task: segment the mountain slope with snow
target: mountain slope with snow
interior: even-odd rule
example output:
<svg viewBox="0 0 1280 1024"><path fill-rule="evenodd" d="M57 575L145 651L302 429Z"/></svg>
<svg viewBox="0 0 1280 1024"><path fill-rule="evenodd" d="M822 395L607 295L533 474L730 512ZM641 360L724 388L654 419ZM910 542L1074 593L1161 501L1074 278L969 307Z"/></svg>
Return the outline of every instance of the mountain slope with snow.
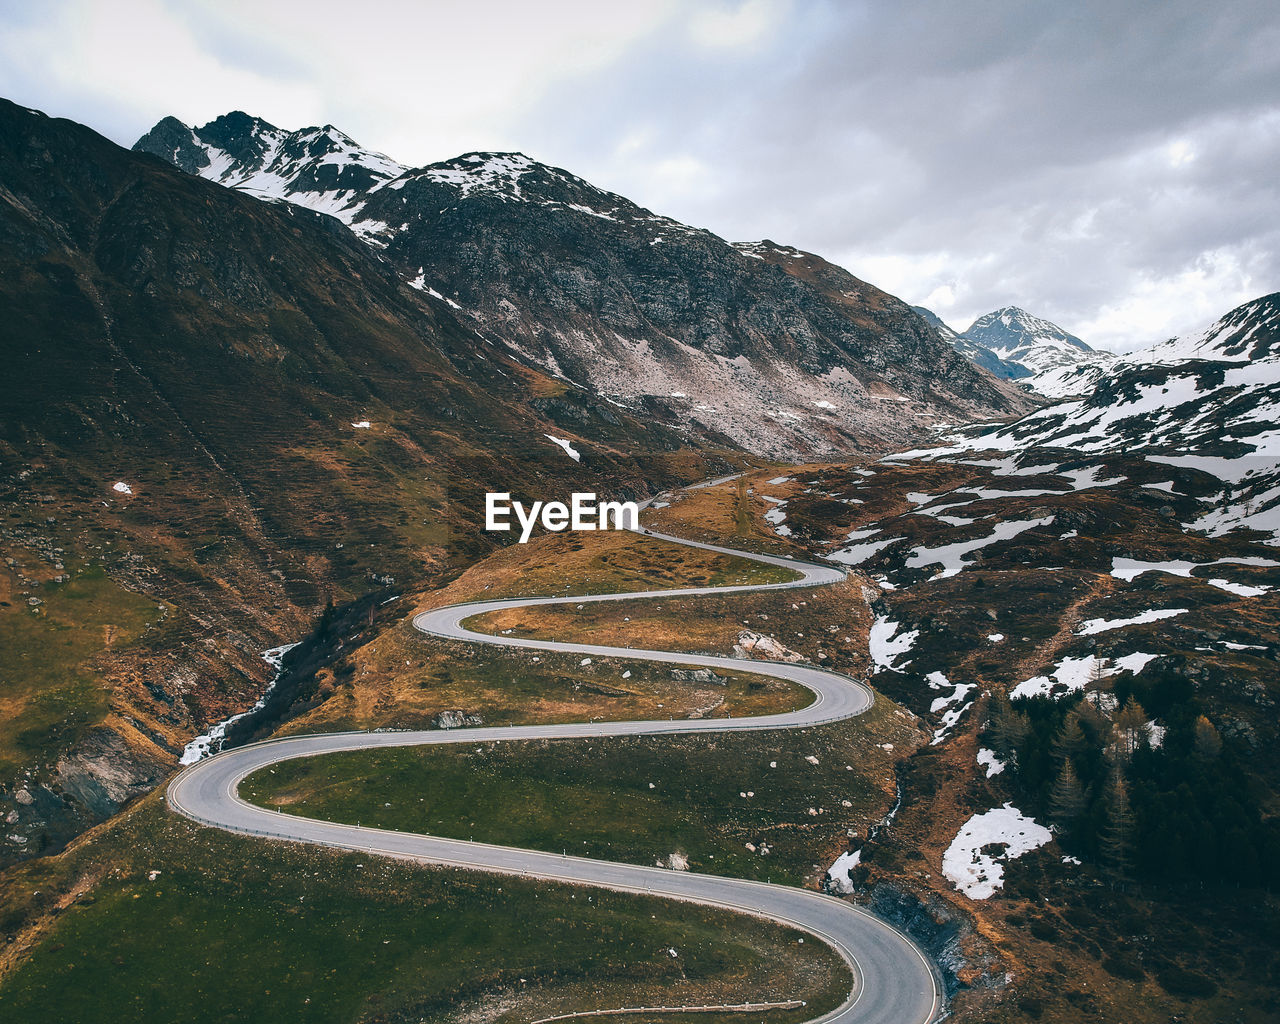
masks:
<svg viewBox="0 0 1280 1024"><path fill-rule="evenodd" d="M1034 316L1015 306L1007 306L979 317L964 333L964 338L980 346L1003 360L1020 364L1032 374L1054 366L1075 363L1097 354L1082 341L1051 322Z"/></svg>
<svg viewBox="0 0 1280 1024"><path fill-rule="evenodd" d="M908 443L931 423L1009 416L1032 406L1026 394L971 366L904 303L814 255L769 242L731 244L712 233L663 217L566 172L517 153L471 153L410 171L378 154L367 153L332 127L289 133L237 112L195 130L166 118L134 147L241 191L334 214L392 265L404 282L449 303L470 323L479 340L634 411L693 433L771 456L784 457L876 449Z"/></svg>
<svg viewBox="0 0 1280 1024"><path fill-rule="evenodd" d="M1029 371L1023 365L1003 359L993 352L958 333L933 312L922 306L913 306L913 310L928 322L955 350L975 364L1001 378L1013 380L1026 377Z"/></svg>
<svg viewBox="0 0 1280 1024"><path fill-rule="evenodd" d="M1264 362L1278 358L1272 341L1280 325L1280 310L1272 294L1244 304L1226 314L1201 331L1186 337L1175 337L1103 362L1088 362L1051 368L1036 375L1025 383L1039 393L1052 398L1064 398L1089 394L1106 378L1122 371L1149 366L1170 365L1195 359L1239 363L1254 361Z"/></svg>
<svg viewBox="0 0 1280 1024"><path fill-rule="evenodd" d="M1280 292L1247 303L1228 313L1202 333L1182 342L1175 339L1076 378L1092 387L1086 395L1057 402L1008 425L952 437L953 446L916 454L935 455L985 450L1067 449L1087 453L1143 452L1148 460L1200 470L1222 481L1222 490L1194 526L1216 535L1243 527L1280 535Z"/></svg>
<svg viewBox="0 0 1280 1024"><path fill-rule="evenodd" d="M1097 351L1053 323L1035 316L1016 306L1007 306L981 316L963 333L957 332L924 307L913 307L959 352L971 361L998 376L1014 380L1033 379L1024 381L1034 389L1040 376L1050 372L1104 364L1112 358L1110 354Z"/></svg>

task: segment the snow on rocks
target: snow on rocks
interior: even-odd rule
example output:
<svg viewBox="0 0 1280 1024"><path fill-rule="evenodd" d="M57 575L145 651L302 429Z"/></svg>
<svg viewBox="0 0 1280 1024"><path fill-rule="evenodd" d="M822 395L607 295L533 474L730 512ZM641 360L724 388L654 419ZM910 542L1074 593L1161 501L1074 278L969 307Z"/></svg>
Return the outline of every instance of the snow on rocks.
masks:
<svg viewBox="0 0 1280 1024"><path fill-rule="evenodd" d="M1264 585L1253 586L1231 582L1221 578L1212 578L1205 581L1209 585L1214 587L1242 597L1253 597L1260 596L1270 591L1271 587Z"/></svg>
<svg viewBox="0 0 1280 1024"><path fill-rule="evenodd" d="M1158 655L1136 652L1115 660L1108 666L1107 659L1090 654L1082 657L1065 657L1055 667L1051 675L1036 676L1019 683L1010 693L1011 698L1041 696L1063 696L1055 691L1061 686L1067 694L1083 689L1092 679L1110 676L1125 671L1137 674Z"/></svg>
<svg viewBox="0 0 1280 1024"><path fill-rule="evenodd" d="M861 850L851 852L847 851L841 854L827 870L826 877L830 889L836 893L847 894L854 892L854 886L850 876L851 871L860 865L861 857Z"/></svg>
<svg viewBox="0 0 1280 1024"><path fill-rule="evenodd" d="M1115 659L1113 663L1114 671L1127 671L1137 675L1150 662L1156 659L1159 655L1141 652L1135 652L1128 655Z"/></svg>
<svg viewBox="0 0 1280 1024"><path fill-rule="evenodd" d="M1182 608L1150 610L1129 618L1112 620L1100 618L1087 620L1081 623L1076 632L1080 636L1092 635L1132 625L1144 624L1171 618L1185 613L1190 609Z"/></svg>
<svg viewBox="0 0 1280 1024"><path fill-rule="evenodd" d="M543 435L553 443L562 448L568 456L576 462L581 462L581 455L580 451L574 448L569 440L553 436L549 434Z"/></svg>
<svg viewBox="0 0 1280 1024"><path fill-rule="evenodd" d="M907 568L921 568L935 564L941 565L942 569L934 578L945 579L956 575L973 562L963 556L993 544L1013 538L1026 531L1051 524L1054 520L1051 516L1029 520L1016 520L999 523L989 536L955 543L936 548L914 548L905 563Z"/></svg>
<svg viewBox="0 0 1280 1024"><path fill-rule="evenodd" d="M942 867L944 875L962 892L975 901L987 899L1004 886L1003 863L1016 859L1052 841L1050 831L1025 815L1010 802L1006 802L1002 807L974 815L963 825L943 856ZM1003 847L999 852L985 852L996 847Z"/></svg>
<svg viewBox="0 0 1280 1024"><path fill-rule="evenodd" d="M869 632L869 651L877 673L884 670L901 671L910 661L897 664L898 658L910 651L919 635L919 629L897 634L899 623L889 620L887 616L881 615L876 618Z"/></svg>
<svg viewBox="0 0 1280 1024"><path fill-rule="evenodd" d="M1262 585L1254 586L1236 583L1219 578L1204 579L1191 576L1195 569L1227 564L1238 564L1268 567L1280 566L1280 562L1266 558L1249 556L1245 557L1228 557L1199 563L1183 560L1149 561L1120 557L1113 558L1111 576L1129 582L1148 572L1161 572L1185 578L1197 578L1211 586L1244 597L1259 596L1270 591L1271 587Z"/></svg>
<svg viewBox="0 0 1280 1024"><path fill-rule="evenodd" d="M948 695L937 698L931 703L930 712L935 714L946 709L939 726L933 735L931 746L940 743L952 729L969 705L964 699L976 688L976 684L952 684L942 672L936 671L928 674L927 679L932 689L952 688L952 692Z"/></svg>
<svg viewBox="0 0 1280 1024"><path fill-rule="evenodd" d="M905 538L894 537L887 539L855 544L824 555L829 560L852 566L860 565L879 551Z"/></svg>
<svg viewBox="0 0 1280 1024"><path fill-rule="evenodd" d="M776 534L785 537L791 535L791 528L785 525L787 500L765 495L761 495L765 500L774 504L773 508L767 510L764 514L764 519L772 525Z"/></svg>
<svg viewBox="0 0 1280 1024"><path fill-rule="evenodd" d="M991 778L1003 772L1006 766L997 756L994 751L988 748L982 748L977 752L976 760L979 766L985 768L987 778Z"/></svg>

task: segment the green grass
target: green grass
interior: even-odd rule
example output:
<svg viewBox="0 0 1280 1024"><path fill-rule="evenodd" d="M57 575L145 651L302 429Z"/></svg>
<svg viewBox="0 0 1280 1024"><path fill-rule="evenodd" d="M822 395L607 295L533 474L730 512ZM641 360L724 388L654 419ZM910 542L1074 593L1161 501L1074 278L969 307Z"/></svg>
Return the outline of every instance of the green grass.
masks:
<svg viewBox="0 0 1280 1024"><path fill-rule="evenodd" d="M743 734L520 743L352 752L287 762L254 774L240 788L246 799L305 816L417 832L636 863L653 863L677 852L687 857L692 870L800 885L843 845L849 827L863 834L891 801L890 755L876 745L887 736L901 744L901 720L885 700L860 720L812 730ZM747 849L747 844L770 846L768 856Z"/></svg>
<svg viewBox="0 0 1280 1024"><path fill-rule="evenodd" d="M240 837L198 827L149 804L102 842L96 854L110 868L92 893L63 914L27 960L0 985L0 1004L8 1024L104 1020L172 1022L439 1020L467 1005L511 1001L488 1019L522 1021L565 1010L656 1002L798 997L810 1000L809 1010L774 1014L769 1020L796 1021L837 1004L848 990L848 973L833 952L796 932L753 919L679 903L380 860ZM63 870L83 870L93 854L82 851Z"/></svg>
<svg viewBox="0 0 1280 1024"><path fill-rule="evenodd" d="M0 608L0 709L0 776L7 776L36 759L45 760L74 744L84 733L106 717L110 696L103 686L101 670L93 662L110 649L118 650L132 644L160 614L155 601L122 589L96 564L72 573L68 582L47 582L35 590L43 603L33 612L21 597L10 607Z"/></svg>
<svg viewBox="0 0 1280 1024"><path fill-rule="evenodd" d="M794 569L761 563L742 556L711 553L639 534L554 535L527 549L514 545L500 554L500 561L485 563L494 569L487 580L488 589L476 598L602 594L689 587L755 585L789 582L801 577Z"/></svg>

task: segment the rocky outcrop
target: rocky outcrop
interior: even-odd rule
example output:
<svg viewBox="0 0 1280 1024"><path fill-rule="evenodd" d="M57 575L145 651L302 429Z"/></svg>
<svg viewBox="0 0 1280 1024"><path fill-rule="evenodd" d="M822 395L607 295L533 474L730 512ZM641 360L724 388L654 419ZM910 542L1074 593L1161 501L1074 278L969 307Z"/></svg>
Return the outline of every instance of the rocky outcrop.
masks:
<svg viewBox="0 0 1280 1024"><path fill-rule="evenodd" d="M871 889L866 905L872 912L905 932L921 947L938 969L949 996L968 988L1001 988L1007 983L1003 966L996 951L978 932L970 918L940 896L926 890L911 890L882 881Z"/></svg>
<svg viewBox="0 0 1280 1024"><path fill-rule="evenodd" d="M741 630L733 651L735 657L788 662L799 662L805 660L804 656L784 646L771 636L748 630Z"/></svg>
<svg viewBox="0 0 1280 1024"><path fill-rule="evenodd" d="M94 817L100 819L108 817L130 800L151 790L169 770L172 762L142 753L129 747L119 734L109 729L101 729L93 732L69 754L57 762L55 776L62 792L72 797Z"/></svg>
<svg viewBox="0 0 1280 1024"><path fill-rule="evenodd" d="M481 716L460 710L446 710L438 713L432 717L431 724L433 728L446 730L467 727L479 726L483 724Z"/></svg>

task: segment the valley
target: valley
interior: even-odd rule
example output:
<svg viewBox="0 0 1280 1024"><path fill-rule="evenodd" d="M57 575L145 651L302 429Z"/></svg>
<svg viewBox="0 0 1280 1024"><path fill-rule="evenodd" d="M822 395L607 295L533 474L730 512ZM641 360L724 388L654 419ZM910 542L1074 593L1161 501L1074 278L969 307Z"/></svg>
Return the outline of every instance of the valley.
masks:
<svg viewBox="0 0 1280 1024"><path fill-rule="evenodd" d="M25 386L0 391L0 1002L5 1020L82 1021L104 1004L137 1021L306 1020L513 1022L631 1006L709 1006L712 1021L1104 1021L1262 1024L1280 1012L1280 948L1272 867L1280 858L1275 681L1280 631L1280 295L1247 301L1197 333L1114 357L1014 305L981 316L964 334L820 257L777 242L731 243L518 153L475 152L411 169L328 126L288 131L238 111L194 129L167 117L127 152L80 125L0 102L0 308L4 359ZM486 496L501 492L528 506L581 491L644 507L638 531L486 530ZM688 1020L655 1010L628 1019Z"/></svg>

